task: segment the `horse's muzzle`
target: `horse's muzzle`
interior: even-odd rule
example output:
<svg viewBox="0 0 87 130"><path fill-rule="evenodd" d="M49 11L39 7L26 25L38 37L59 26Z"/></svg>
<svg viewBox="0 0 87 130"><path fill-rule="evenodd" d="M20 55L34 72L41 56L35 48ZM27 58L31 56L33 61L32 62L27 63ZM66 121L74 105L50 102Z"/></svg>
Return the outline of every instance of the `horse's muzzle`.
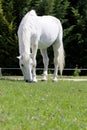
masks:
<svg viewBox="0 0 87 130"><path fill-rule="evenodd" d="M31 80L25 80L25 82L30 83L34 82Z"/></svg>

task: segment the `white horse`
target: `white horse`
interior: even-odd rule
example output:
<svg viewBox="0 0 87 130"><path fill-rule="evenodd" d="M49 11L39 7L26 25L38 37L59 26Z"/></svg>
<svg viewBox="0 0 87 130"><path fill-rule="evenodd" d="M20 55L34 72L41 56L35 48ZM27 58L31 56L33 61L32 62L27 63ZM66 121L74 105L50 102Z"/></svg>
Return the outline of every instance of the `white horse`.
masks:
<svg viewBox="0 0 87 130"><path fill-rule="evenodd" d="M55 67L54 72L53 81L57 81L58 68L59 66L61 76L64 66L64 53L62 37L63 37L63 33L62 26L60 22L57 18L50 16L37 16L36 12L33 10L32 10L26 14L23 18L19 26L18 32L19 48L19 54L20 52L19 61L20 67L24 76L24 80L27 82L37 82L36 75L36 60L37 50L40 49L43 58L44 68L43 76L42 80L47 80L48 69L48 65L49 59L47 53L47 48L52 45L53 45L54 55L54 65ZM53 54L49 54L52 55L53 57Z"/></svg>

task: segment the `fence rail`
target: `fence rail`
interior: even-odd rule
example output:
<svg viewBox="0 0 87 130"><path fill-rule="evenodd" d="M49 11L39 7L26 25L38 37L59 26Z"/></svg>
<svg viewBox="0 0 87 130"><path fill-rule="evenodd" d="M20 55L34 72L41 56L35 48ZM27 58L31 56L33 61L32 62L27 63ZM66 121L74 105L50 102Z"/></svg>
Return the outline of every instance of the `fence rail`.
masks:
<svg viewBox="0 0 87 130"><path fill-rule="evenodd" d="M4 69L9 69L7 70L12 69L14 69L12 70L17 69L21 69L19 68L0 68L1 70ZM64 68L64 70L75 70L76 68ZM77 68L79 70L87 70L87 68ZM43 70L45 68L35 68L38 70ZM48 70L54 70L54 68L48 68Z"/></svg>
<svg viewBox="0 0 87 130"><path fill-rule="evenodd" d="M0 68L0 76L5 75L17 75L15 74L20 75L22 74L20 68ZM73 73L75 70L80 71L81 75L87 75L87 68L64 68L63 74L66 75L73 75ZM44 68L36 68L36 70L39 74L39 72L42 73L43 69ZM50 73L53 72L54 68L48 68L48 72Z"/></svg>

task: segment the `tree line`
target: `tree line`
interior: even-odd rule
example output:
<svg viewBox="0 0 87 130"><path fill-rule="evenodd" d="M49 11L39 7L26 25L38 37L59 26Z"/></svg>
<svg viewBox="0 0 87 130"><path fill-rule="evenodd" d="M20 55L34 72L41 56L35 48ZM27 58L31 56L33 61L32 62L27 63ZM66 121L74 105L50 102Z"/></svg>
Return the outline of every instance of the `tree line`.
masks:
<svg viewBox="0 0 87 130"><path fill-rule="evenodd" d="M17 55L19 55L18 50L18 41L17 32L19 24L22 18L26 13L32 9L35 9L37 13L39 16L46 15L51 15L56 17L59 18L62 23L64 32L63 33L63 37L65 53L65 68L75 68L78 64L78 68L87 68L87 0L62 0L0 0L0 66L1 68L8 67L14 68L15 67L19 67L18 61L16 58ZM50 63L49 67L53 67L53 51L51 47L48 49L48 53L50 58ZM42 59L38 50L37 61L37 67L43 67L42 64Z"/></svg>

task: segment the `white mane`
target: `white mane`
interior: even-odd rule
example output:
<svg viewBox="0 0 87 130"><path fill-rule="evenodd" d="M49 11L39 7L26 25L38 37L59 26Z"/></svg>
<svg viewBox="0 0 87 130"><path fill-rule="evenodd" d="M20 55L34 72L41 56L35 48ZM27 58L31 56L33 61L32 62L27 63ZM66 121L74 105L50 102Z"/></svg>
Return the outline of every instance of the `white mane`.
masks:
<svg viewBox="0 0 87 130"><path fill-rule="evenodd" d="M19 40L20 41L19 44L19 50L20 54L24 53L25 50L24 50L26 46L26 53L30 53L29 50L29 46L28 48L29 44L29 31L28 33L24 33L29 30L30 32L34 32L36 30L34 28L36 27L32 26L36 24L37 27L37 24L36 19L35 21L37 15L35 11L33 10L32 10L30 11L23 17L21 22L19 26L18 32ZM27 46L24 45L25 43L26 45Z"/></svg>

